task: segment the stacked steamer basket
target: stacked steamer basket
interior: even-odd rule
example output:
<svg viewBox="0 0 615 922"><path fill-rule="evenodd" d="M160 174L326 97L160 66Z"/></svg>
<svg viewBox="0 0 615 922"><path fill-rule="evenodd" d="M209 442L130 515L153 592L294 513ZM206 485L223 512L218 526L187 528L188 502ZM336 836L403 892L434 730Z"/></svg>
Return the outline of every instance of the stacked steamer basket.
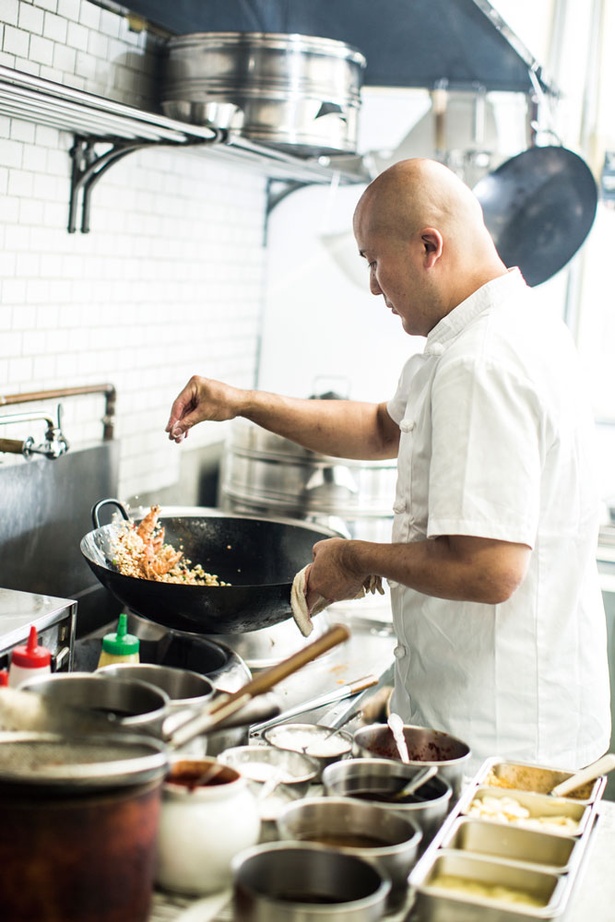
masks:
<svg viewBox="0 0 615 922"><path fill-rule="evenodd" d="M491 759L484 763L411 873L409 881L414 901L414 917L423 922L478 922L496 919L500 922L560 919L566 909L585 854L607 778L603 776L564 797L555 797L547 793L572 774L535 765Z"/></svg>

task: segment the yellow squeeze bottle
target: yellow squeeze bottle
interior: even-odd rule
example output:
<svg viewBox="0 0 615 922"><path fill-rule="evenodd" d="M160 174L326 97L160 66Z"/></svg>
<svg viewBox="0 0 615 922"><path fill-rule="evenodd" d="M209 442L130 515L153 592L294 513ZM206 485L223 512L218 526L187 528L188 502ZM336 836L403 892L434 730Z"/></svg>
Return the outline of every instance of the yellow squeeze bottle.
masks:
<svg viewBox="0 0 615 922"><path fill-rule="evenodd" d="M127 614L121 613L118 620L117 632L108 633L103 637L101 654L98 663L98 668L111 664L124 663L139 663L139 648L140 642L138 636L127 633Z"/></svg>

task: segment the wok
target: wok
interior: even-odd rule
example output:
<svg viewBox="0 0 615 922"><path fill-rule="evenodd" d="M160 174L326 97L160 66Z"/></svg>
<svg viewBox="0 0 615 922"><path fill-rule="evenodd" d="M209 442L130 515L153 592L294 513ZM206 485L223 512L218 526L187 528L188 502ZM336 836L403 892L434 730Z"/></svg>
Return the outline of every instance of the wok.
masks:
<svg viewBox="0 0 615 922"><path fill-rule="evenodd" d="M565 266L583 244L595 219L598 195L596 183L588 166L580 157L568 149L557 146L535 146L509 159L475 185L473 191L482 206L485 222L501 258L507 267L518 266L529 286L542 284Z"/></svg>
<svg viewBox="0 0 615 922"><path fill-rule="evenodd" d="M108 499L95 504L92 511L95 530L83 537L79 549L99 581L133 612L173 630L211 634L242 633L272 626L291 617L290 593L294 575L312 560L312 546L321 539L340 535L332 530L285 518L261 518L227 514L215 509L172 507L163 510L159 520L165 529L165 541L183 550L188 559L231 585L227 586L195 586L158 582L122 575L113 564L113 544L119 526L115 523L99 526L99 510L106 505L116 506L127 520L129 514L118 500Z"/></svg>

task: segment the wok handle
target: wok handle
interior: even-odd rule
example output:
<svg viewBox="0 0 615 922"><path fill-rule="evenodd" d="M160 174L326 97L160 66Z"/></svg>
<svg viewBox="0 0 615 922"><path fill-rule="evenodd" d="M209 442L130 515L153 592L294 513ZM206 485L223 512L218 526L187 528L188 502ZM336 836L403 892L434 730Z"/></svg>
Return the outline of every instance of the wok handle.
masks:
<svg viewBox="0 0 615 922"><path fill-rule="evenodd" d="M116 507L126 521L130 521L130 517L124 505L119 500L111 498L107 498L98 502L92 507L91 514L93 524L95 529L101 528L99 513L102 508L107 505L111 505Z"/></svg>
<svg viewBox="0 0 615 922"><path fill-rule="evenodd" d="M344 626L339 624L333 626L317 639L286 659L265 670L237 691L213 704L209 713L212 715L238 698L248 695L252 697L271 690L278 683L327 651L345 641L350 637L350 631Z"/></svg>

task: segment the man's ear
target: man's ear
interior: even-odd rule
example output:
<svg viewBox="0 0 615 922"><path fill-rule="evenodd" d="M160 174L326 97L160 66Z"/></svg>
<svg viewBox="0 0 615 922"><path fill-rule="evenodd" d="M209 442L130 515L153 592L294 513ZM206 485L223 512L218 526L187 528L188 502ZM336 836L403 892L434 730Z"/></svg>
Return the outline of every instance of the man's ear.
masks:
<svg viewBox="0 0 615 922"><path fill-rule="evenodd" d="M424 248L424 255L426 268L430 268L435 264L442 254L443 248L443 238L439 231L435 228L427 227L421 233L421 238Z"/></svg>

